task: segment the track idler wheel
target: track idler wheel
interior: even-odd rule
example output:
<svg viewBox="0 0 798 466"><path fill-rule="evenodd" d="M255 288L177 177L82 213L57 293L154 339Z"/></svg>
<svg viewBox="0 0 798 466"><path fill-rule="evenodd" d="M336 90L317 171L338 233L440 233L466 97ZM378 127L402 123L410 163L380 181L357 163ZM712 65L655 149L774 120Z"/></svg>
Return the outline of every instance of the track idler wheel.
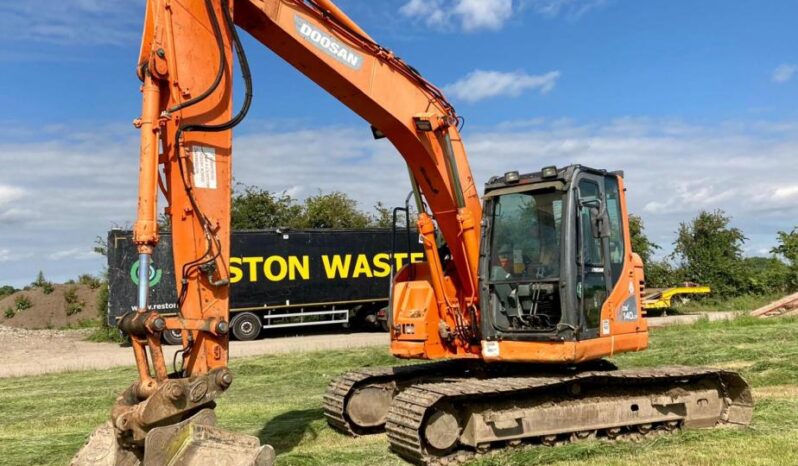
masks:
<svg viewBox="0 0 798 466"><path fill-rule="evenodd" d="M461 431L459 422L456 416L447 410L437 409L430 416L424 428L424 438L427 444L439 453L445 454L451 451L457 446Z"/></svg>
<svg viewBox="0 0 798 466"><path fill-rule="evenodd" d="M391 402L394 396L394 387L388 384L384 385L375 384L366 386L355 391L350 397L346 406L346 414L351 422L360 430L367 431L370 429L382 428L384 426Z"/></svg>

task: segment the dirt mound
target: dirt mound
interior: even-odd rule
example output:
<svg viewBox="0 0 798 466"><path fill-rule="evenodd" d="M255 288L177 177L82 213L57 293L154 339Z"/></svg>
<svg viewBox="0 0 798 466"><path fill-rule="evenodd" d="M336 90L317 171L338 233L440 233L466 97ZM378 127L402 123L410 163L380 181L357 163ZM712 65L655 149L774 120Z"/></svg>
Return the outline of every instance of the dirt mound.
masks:
<svg viewBox="0 0 798 466"><path fill-rule="evenodd" d="M54 285L51 293L45 294L42 288L33 288L17 292L0 300L0 324L11 327L31 329L60 328L68 326L76 326L82 321L98 319L97 300L99 289L92 289L89 285L76 284L72 285ZM13 310L14 316L8 317Z"/></svg>

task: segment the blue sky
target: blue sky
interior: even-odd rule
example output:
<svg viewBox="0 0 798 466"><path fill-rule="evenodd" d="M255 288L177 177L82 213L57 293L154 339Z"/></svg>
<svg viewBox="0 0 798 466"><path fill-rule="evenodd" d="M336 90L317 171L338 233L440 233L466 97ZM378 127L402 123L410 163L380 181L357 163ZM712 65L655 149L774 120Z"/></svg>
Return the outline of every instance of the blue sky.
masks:
<svg viewBox="0 0 798 466"><path fill-rule="evenodd" d="M630 207L644 219L651 237L668 251L678 224L702 209L725 209L748 235L747 254L766 254L778 232L798 225L798 105L798 2L791 1L473 0L339 0L338 5L375 38L441 86L467 121L464 136L478 183L507 170L531 171L548 164L579 163L626 171ZM113 225L125 226L135 220L136 134L129 122L138 115L140 99L135 71L144 0L32 0L25 2L1 1L0 6L0 124L0 158L6 167L0 174L0 283L26 284L41 270L55 281L102 270L102 259L91 253L92 240ZM253 66L256 102L249 118L236 132L236 179L302 197L323 190L348 191L366 210L377 201L399 204L409 187L398 154L384 141L372 141L366 123L249 37L244 43Z"/></svg>

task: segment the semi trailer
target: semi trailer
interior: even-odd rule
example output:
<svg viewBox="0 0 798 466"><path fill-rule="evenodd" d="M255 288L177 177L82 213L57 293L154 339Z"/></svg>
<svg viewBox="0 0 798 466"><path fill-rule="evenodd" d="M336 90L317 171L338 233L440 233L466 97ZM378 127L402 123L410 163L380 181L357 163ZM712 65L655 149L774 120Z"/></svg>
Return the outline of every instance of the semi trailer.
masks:
<svg viewBox="0 0 798 466"><path fill-rule="evenodd" d="M232 232L231 243L230 278L231 333L237 340L252 340L258 338L263 330L323 325L359 326L387 330L384 307L388 304L391 273L409 262L417 262L423 259L423 252L415 232L403 229L372 228L368 229L272 229ZM139 279L138 255L131 231L112 230L108 233L109 325L116 326L123 315L133 310ZM150 306L167 315L176 313L178 298L175 286L171 235L165 232L149 266ZM163 332L163 340L170 344L181 344L180 331Z"/></svg>

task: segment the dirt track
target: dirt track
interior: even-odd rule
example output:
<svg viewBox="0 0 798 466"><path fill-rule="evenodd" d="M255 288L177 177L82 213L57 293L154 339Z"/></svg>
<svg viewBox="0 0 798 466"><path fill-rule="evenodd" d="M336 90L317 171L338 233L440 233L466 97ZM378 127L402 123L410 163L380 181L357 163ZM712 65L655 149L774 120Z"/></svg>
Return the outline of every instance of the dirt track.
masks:
<svg viewBox="0 0 798 466"><path fill-rule="evenodd" d="M132 350L112 343L97 343L82 341L88 331L26 330L0 326L0 350L3 354L3 361L0 365L0 378L90 369L100 369L134 365ZM342 349L371 346L380 346L386 349L389 343L388 333L350 333L346 334L319 334L290 337L269 338L250 342L231 342L231 358L257 355L330 349ZM171 361L177 346L166 346L165 351L166 361Z"/></svg>
<svg viewBox="0 0 798 466"><path fill-rule="evenodd" d="M0 378L92 369L101 369L123 366L134 365L132 350L112 343L97 343L82 341L90 330L29 330L13 328L0 325L0 350L3 354L4 361L0 367ZM340 334L319 334L273 337L247 342L231 342L231 358L269 354L376 346L388 348L389 340L387 333L352 332ZM704 317L703 314L649 318L649 327L660 327L672 325L689 325ZM709 320L728 320L737 317L740 313L718 312L705 314ZM177 346L164 346L166 361L171 361Z"/></svg>

